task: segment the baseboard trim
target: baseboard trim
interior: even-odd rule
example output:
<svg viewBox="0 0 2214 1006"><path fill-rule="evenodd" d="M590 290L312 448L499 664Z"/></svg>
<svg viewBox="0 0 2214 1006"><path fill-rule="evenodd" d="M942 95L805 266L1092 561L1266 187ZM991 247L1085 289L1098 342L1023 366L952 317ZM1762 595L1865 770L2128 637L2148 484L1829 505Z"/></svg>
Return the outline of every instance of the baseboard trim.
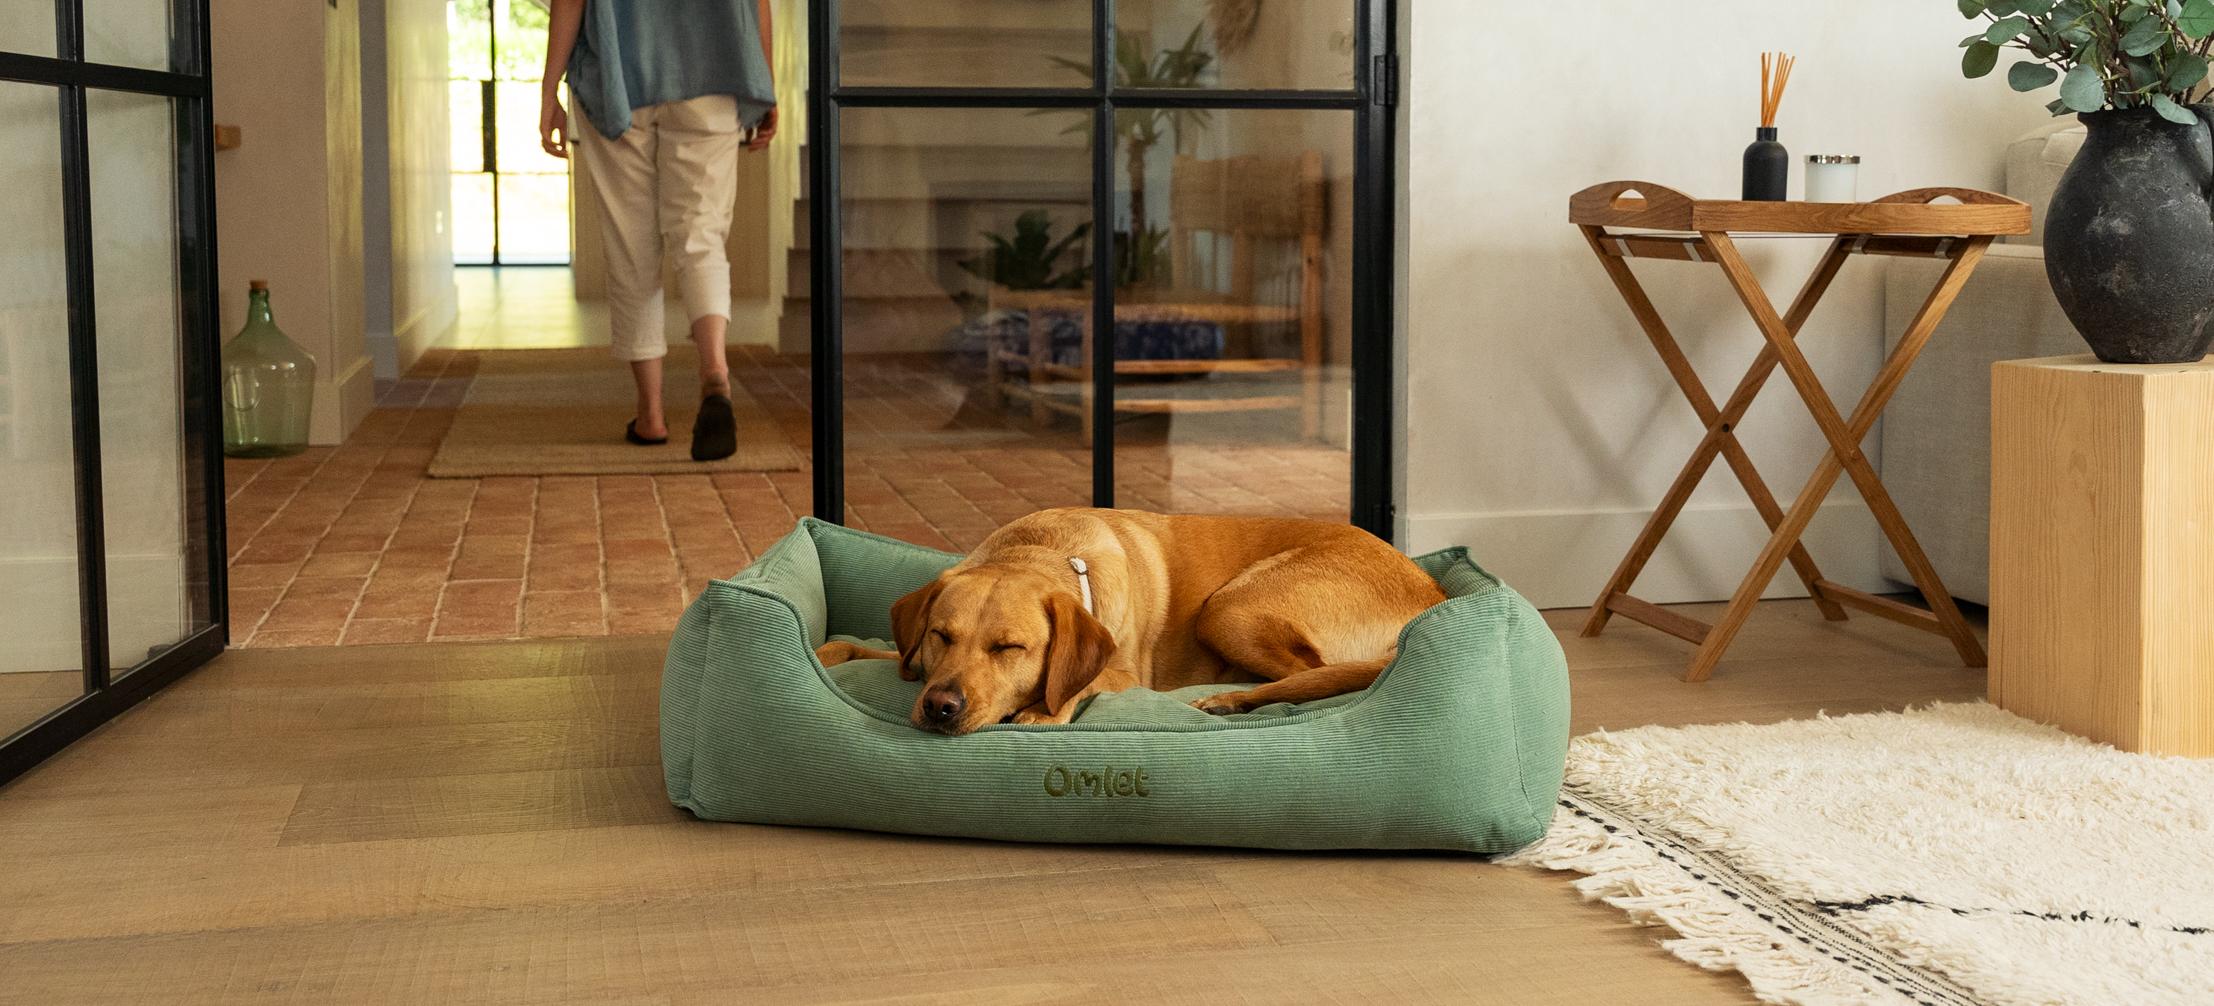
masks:
<svg viewBox="0 0 2214 1006"><path fill-rule="evenodd" d="M459 284L449 282L438 299L395 328L394 335L397 374L404 374L420 359L426 350L444 340L458 321Z"/></svg>
<svg viewBox="0 0 2214 1006"><path fill-rule="evenodd" d="M1646 508L1595 510L1414 514L1408 520L1409 551L1418 554L1454 545L1467 545L1474 559L1542 608L1589 606L1606 583L1652 513ZM1735 590L1768 538L1767 528L1749 503L1688 505L1633 587L1634 595L1657 604L1726 600ZM1825 503L1803 539L1826 579L1873 593L1896 589L1881 574L1877 560L1885 546L1880 529L1863 501L1851 497ZM1788 565L1771 583L1763 597L1780 598L1808 596Z"/></svg>

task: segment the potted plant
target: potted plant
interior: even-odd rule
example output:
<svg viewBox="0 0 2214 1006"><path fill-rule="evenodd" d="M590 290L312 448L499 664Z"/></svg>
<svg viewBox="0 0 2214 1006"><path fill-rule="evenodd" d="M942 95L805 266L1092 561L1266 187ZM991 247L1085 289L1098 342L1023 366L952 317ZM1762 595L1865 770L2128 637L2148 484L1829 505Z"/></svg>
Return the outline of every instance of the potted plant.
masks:
<svg viewBox="0 0 2214 1006"><path fill-rule="evenodd" d="M1984 30L1963 40L1963 73L1972 79L1993 72L2003 48L2021 49L2030 55L2009 67L2008 82L2020 92L2060 82L2059 97L2047 106L2056 115L2075 112L2088 129L2084 147L2063 175L2052 198L2044 238L2047 275L2064 311L2101 360L2119 363L2174 363L2200 360L2214 337L2207 324L2214 311L2214 136L2209 127L2214 107L2192 102L2207 77L2209 49L2214 47L2214 0L1956 0L1963 17L1986 21Z"/></svg>

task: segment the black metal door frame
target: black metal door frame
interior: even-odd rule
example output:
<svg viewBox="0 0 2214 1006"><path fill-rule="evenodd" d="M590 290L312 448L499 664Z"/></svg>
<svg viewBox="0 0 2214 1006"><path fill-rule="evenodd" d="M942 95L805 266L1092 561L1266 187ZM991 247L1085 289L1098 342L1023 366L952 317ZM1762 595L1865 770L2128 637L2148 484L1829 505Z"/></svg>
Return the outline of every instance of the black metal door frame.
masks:
<svg viewBox="0 0 2214 1006"><path fill-rule="evenodd" d="M841 192L838 112L846 108L1060 108L1092 111L1093 331L1113 332L1114 297L1112 277L1114 108L1347 110L1355 114L1352 279L1352 378L1351 523L1391 541L1397 503L1392 499L1393 347L1394 109L1398 100L1394 0L1355 0L1355 87L1350 90L1201 90L1120 88L1113 85L1114 0L1092 0L1092 86L1088 88L844 87L839 84L838 0L813 0L809 6L809 166L811 247L816 258L811 287L814 510L820 520L844 523ZM1113 338L1093 339L1093 506L1114 506Z"/></svg>
<svg viewBox="0 0 2214 1006"><path fill-rule="evenodd" d="M170 72L87 62L84 55L83 0L55 0L56 57L0 52L0 81L54 86L60 102L69 358L78 548L79 609L85 694L0 742L0 783L4 783L223 650L227 637L227 586L218 377L220 348L215 243L214 169L207 0L172 0ZM176 179L182 430L188 449L185 523L188 549L198 548L204 561L187 573L195 587L204 586L206 626L118 675L111 673L100 424L87 94L91 89L131 92L173 98ZM202 507L191 511L195 489Z"/></svg>

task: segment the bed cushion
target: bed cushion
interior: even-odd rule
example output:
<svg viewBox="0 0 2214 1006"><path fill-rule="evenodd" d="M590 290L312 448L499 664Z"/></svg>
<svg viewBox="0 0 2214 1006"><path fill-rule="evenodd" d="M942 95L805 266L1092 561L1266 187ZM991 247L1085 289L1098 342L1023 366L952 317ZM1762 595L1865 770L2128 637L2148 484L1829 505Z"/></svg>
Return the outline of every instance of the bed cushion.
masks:
<svg viewBox="0 0 2214 1006"><path fill-rule="evenodd" d="M710 583L681 619L670 644L662 690L662 755L670 799L704 819L1047 842L1127 842L1304 849L1448 849L1479 853L1510 852L1544 835L1561 780L1568 736L1567 665L1556 639L1529 603L1454 548L1416 558L1449 597L1403 629L1397 660L1365 691L1295 706L1279 704L1230 718L1205 715L1184 703L1234 686L1201 686L1170 694L1137 690L1094 697L1069 726L993 725L957 738L918 730L907 719L919 683L900 681L891 661L857 661L825 670L811 651L829 637L884 640L892 602L957 562L961 557L808 519L738 576Z"/></svg>

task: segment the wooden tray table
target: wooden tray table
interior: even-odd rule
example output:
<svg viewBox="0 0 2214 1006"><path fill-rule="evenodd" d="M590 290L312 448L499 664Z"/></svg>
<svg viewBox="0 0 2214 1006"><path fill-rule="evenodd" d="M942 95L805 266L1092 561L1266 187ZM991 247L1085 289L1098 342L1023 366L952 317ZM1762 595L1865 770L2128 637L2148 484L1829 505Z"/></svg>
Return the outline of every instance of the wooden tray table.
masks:
<svg viewBox="0 0 2214 1006"><path fill-rule="evenodd" d="M1578 226L1706 429L1705 435L1591 609L1581 635L1597 636L1613 614L1621 614L1697 645L1683 679L1696 682L1708 677L1785 561L1789 561L1826 619L1844 620L1846 606L1949 638L1966 666L1985 666L1986 656L1859 446L1996 235L2028 233L2031 213L2025 202L1965 187L1914 189L1862 204L1701 200L1646 181L1615 181L1587 188L1570 198L1570 221ZM1952 261L1849 418L1841 414L1794 340L1849 255L1932 256ZM1717 455L1725 459L1773 534L1716 623L1710 625L1632 596L1630 588ZM1766 343L1729 398L1718 408L1628 266L1631 257L1717 264L1760 330ZM1926 610L1825 580L1799 539L1840 474L1849 475L1930 605ZM1788 511L1781 509L1736 437L1740 421L1774 369L1781 365L1830 446ZM1779 315L1734 243L1731 232L1834 235L1826 253L1785 314Z"/></svg>

